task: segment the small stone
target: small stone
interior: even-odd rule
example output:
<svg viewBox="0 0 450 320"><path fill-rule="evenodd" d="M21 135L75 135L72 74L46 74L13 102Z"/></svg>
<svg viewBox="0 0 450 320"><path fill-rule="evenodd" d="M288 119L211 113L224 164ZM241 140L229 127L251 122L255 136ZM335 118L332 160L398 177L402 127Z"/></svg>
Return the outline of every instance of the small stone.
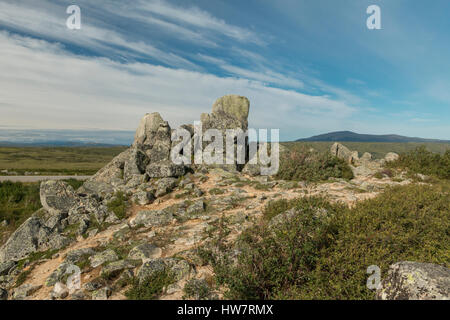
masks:
<svg viewBox="0 0 450 320"><path fill-rule="evenodd" d="M25 300L31 295L37 291L43 286L40 285L24 284L19 287L15 289L14 289L12 297L13 300Z"/></svg>
<svg viewBox="0 0 450 320"><path fill-rule="evenodd" d="M8 296L8 292L4 289L0 288L0 301L4 301L7 300Z"/></svg>
<svg viewBox="0 0 450 320"><path fill-rule="evenodd" d="M69 291L67 287L63 283L59 282L57 282L54 287L51 293L51 297L55 299L64 299L69 295Z"/></svg>
<svg viewBox="0 0 450 320"><path fill-rule="evenodd" d="M144 260L151 259L160 258L162 254L162 250L158 247L152 244L142 244L133 248L129 253L128 257L129 259L140 260Z"/></svg>
<svg viewBox="0 0 450 320"><path fill-rule="evenodd" d="M95 300L107 300L110 296L112 292L110 288L108 287L104 287L100 289L93 292L92 295L92 299Z"/></svg>

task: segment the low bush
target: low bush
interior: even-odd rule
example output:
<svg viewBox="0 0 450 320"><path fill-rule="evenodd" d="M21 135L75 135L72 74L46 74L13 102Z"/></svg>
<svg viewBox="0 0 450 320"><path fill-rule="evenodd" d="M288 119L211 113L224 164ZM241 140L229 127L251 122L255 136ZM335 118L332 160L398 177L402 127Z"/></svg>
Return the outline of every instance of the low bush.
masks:
<svg viewBox="0 0 450 320"><path fill-rule="evenodd" d="M305 146L300 145L291 151L281 155L280 162L280 167L276 177L283 180L306 181L321 181L326 180L332 177L336 178L353 179L353 172L347 163L341 159L337 158L326 152L311 151Z"/></svg>
<svg viewBox="0 0 450 320"><path fill-rule="evenodd" d="M130 206L128 197L122 192L117 192L113 198L107 205L108 209L113 212L114 212L118 219L123 219L126 217L127 211L129 207Z"/></svg>
<svg viewBox="0 0 450 320"><path fill-rule="evenodd" d="M289 208L296 208L301 212L288 221L274 228L265 223L253 227L242 234L238 243L241 252L235 264L231 263L232 259L226 257L212 259L218 282L228 288L226 298L237 299L372 299L375 293L366 287L368 265L378 265L384 276L390 264L403 260L434 263L450 267L450 198L447 187L441 185L431 186L410 185L391 188L376 198L362 202L351 208L336 204L331 204L321 198L304 198L291 201L282 200L268 206L264 214L267 220Z"/></svg>
<svg viewBox="0 0 450 320"><path fill-rule="evenodd" d="M157 271L143 281L140 282L138 279L133 279L131 283L132 287L125 292L125 296L130 300L154 300L158 298L164 291L166 287L174 282L173 276L166 270L161 271Z"/></svg>
<svg viewBox="0 0 450 320"><path fill-rule="evenodd" d="M437 177L443 179L450 179L450 149L443 154L435 153L428 151L424 145L408 152L401 154L398 160L388 163L387 166L394 168L398 168L407 169L411 173L418 174L418 173Z"/></svg>
<svg viewBox="0 0 450 320"><path fill-rule="evenodd" d="M27 184L18 182L14 183L9 181L4 182L0 182L0 221L7 220L11 228L16 228L36 211L41 207L39 191L39 183L33 183Z"/></svg>

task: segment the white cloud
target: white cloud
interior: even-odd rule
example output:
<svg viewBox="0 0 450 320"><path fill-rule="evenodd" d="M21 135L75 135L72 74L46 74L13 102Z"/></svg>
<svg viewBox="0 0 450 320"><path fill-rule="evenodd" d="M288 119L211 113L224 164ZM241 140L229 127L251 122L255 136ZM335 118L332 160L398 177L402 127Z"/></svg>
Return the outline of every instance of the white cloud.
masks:
<svg viewBox="0 0 450 320"><path fill-rule="evenodd" d="M330 123L337 124L354 114L356 109L341 100L333 99L322 96L313 96L289 90L274 88L257 81L229 77L223 78L211 74L139 63L121 64L105 58L81 57L66 52L59 46L51 44L45 41L11 35L5 32L0 32L0 68L2 72L0 76L0 125L12 125L31 128L77 129L90 128L103 129L134 130L139 120L145 113L157 111L174 126L184 123L191 123L199 118L201 112L210 112L213 101L223 95L233 93L248 96L251 102L250 124L255 127L281 128L284 133L297 131L299 127L322 127L325 131Z"/></svg>
<svg viewBox="0 0 450 320"><path fill-rule="evenodd" d="M195 7L177 7L165 2L159 0L143 1L138 1L139 9L145 11L157 14L182 24L189 25L200 28L214 31L236 40L243 42L250 42L261 45L266 43L255 33L245 28L229 24L224 21L213 16L207 12Z"/></svg>

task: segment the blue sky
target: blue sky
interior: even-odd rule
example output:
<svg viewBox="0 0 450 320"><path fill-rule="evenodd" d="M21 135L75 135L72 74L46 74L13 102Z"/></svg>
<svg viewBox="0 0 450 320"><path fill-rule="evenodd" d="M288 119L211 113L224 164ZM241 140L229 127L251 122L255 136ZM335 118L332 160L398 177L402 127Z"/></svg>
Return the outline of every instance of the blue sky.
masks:
<svg viewBox="0 0 450 320"><path fill-rule="evenodd" d="M423 1L413 0L384 1L380 0L269 0L121 1L100 0L44 1L0 0L0 129L75 129L134 130L144 113L159 111L172 127L199 119L200 113L209 112L215 99L226 94L233 93L247 96L251 100L250 126L257 128L279 128L283 141L332 131L350 130L362 133L385 134L391 133L429 138L450 139L450 2L446 0ZM373 3L381 7L382 30L368 30L366 26L366 8ZM81 7L82 30L69 30L66 26L66 9L71 3Z"/></svg>

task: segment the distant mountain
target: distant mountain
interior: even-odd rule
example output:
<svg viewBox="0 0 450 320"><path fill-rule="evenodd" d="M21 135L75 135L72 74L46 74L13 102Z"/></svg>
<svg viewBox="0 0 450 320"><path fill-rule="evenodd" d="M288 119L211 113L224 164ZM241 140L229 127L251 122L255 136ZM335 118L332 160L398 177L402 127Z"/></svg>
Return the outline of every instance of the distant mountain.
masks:
<svg viewBox="0 0 450 320"><path fill-rule="evenodd" d="M392 134L386 135L382 135L360 134L349 131L341 131L337 132L333 132L296 140L297 141L301 141L312 142L316 141L329 142L337 142L335 141L344 142L403 142L431 142L450 143L450 140L427 139L414 137L409 137L398 135Z"/></svg>

